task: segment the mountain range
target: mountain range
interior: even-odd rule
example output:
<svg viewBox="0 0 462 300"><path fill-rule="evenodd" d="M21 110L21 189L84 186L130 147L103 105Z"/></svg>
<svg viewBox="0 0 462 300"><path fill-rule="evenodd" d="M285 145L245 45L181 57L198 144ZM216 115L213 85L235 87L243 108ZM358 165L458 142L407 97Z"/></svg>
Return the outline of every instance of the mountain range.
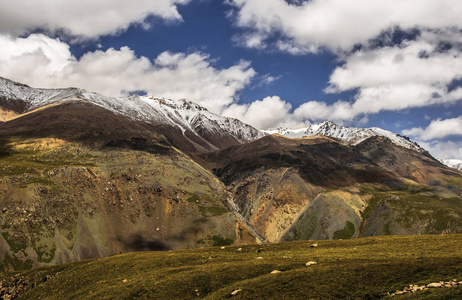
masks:
<svg viewBox="0 0 462 300"><path fill-rule="evenodd" d="M297 130L260 131L236 119L219 116L188 100L177 101L149 96L109 97L77 88L55 89L40 89L0 78L0 214L1 226L0 247L1 266L5 270L18 270L45 265L113 255L132 251L178 249L258 242L274 242L315 239L345 239L376 235L462 233L462 173L443 164L418 145L407 138L379 128L356 128L337 125L327 121Z"/></svg>

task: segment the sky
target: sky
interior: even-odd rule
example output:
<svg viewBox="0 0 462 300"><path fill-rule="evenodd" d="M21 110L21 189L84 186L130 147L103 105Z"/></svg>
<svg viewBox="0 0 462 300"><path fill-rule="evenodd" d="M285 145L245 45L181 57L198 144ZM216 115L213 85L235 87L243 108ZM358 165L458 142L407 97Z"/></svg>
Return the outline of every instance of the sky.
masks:
<svg viewBox="0 0 462 300"><path fill-rule="evenodd" d="M218 114L237 118L260 129L272 129L280 127L299 128L327 119L341 125L360 127L379 127L410 137L436 157L462 159L462 17L462 2L458 0L163 0L79 0L16 0L0 2L0 76L36 87L53 88L74 86L111 96L124 96L132 94L146 94L173 99L189 99Z"/></svg>

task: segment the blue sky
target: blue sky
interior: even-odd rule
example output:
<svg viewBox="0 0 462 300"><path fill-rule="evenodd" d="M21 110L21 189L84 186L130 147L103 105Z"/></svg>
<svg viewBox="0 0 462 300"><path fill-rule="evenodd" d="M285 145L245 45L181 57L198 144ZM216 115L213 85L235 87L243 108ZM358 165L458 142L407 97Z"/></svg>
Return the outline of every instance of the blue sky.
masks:
<svg viewBox="0 0 462 300"><path fill-rule="evenodd" d="M451 0L327 0L305 1L263 0L133 0L129 6L121 1L102 0L98 2L83 0L77 4L70 1L38 0L32 4L25 0L0 4L0 75L36 87L55 87L76 86L109 95L120 96L135 92L152 94L174 99L187 98L200 104L217 113L238 118L261 129L283 127L303 127L311 123L328 119L340 124L362 127L376 126L409 136L427 148L435 156L443 158L462 158L462 2Z"/></svg>

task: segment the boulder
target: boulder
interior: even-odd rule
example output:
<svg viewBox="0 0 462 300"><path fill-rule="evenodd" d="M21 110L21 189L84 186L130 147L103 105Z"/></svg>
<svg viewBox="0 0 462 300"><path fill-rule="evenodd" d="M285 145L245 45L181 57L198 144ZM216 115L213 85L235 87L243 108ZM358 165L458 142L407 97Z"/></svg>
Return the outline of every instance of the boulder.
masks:
<svg viewBox="0 0 462 300"><path fill-rule="evenodd" d="M236 289L238 290L233 290L235 291L231 292L231 296L234 296L243 290L239 289Z"/></svg>
<svg viewBox="0 0 462 300"><path fill-rule="evenodd" d="M442 287L442 283L438 283L434 282L435 283L431 283L426 286L428 288L437 288Z"/></svg>

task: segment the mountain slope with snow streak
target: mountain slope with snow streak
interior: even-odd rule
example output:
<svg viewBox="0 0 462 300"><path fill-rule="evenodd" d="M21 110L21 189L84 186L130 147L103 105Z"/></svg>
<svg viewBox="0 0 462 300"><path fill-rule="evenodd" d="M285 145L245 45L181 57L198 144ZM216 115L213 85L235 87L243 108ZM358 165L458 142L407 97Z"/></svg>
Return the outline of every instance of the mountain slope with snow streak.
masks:
<svg viewBox="0 0 462 300"><path fill-rule="evenodd" d="M266 134L236 119L219 116L190 101L184 100L170 100L148 96L109 97L96 93L77 88L51 89L34 88L0 77L0 98L10 102L18 101L24 104L25 110L16 112L22 113L52 104L68 100L83 100L107 109L119 115L125 116L133 120L145 122L156 125L167 125L180 128L183 133L190 131L202 138L205 131L207 135L206 140L212 139L214 135L224 135L235 140L239 143L246 143L262 137Z"/></svg>

